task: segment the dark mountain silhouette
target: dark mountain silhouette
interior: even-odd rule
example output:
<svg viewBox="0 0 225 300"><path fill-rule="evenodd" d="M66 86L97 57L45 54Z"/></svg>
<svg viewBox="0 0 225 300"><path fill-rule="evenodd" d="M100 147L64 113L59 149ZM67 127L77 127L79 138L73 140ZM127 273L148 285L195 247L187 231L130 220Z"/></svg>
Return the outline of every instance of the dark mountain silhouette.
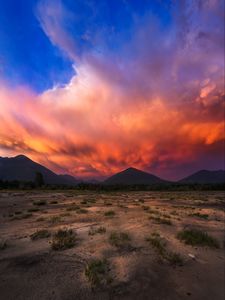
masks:
<svg viewBox="0 0 225 300"><path fill-rule="evenodd" d="M104 181L104 184L109 185L144 185L159 184L166 183L168 182L158 177L143 171L131 167L121 172L115 174Z"/></svg>
<svg viewBox="0 0 225 300"><path fill-rule="evenodd" d="M210 184L221 183L225 183L225 171L223 170L212 171L206 170L201 170L179 181L179 183L191 183Z"/></svg>
<svg viewBox="0 0 225 300"><path fill-rule="evenodd" d="M0 157L0 180L9 181L17 180L20 181L35 181L35 177L37 172L42 173L45 184L55 184L74 185L79 182L72 176L68 175L58 175L53 172L47 168L33 161L27 157L23 155L17 155L19 156L9 158L7 157Z"/></svg>

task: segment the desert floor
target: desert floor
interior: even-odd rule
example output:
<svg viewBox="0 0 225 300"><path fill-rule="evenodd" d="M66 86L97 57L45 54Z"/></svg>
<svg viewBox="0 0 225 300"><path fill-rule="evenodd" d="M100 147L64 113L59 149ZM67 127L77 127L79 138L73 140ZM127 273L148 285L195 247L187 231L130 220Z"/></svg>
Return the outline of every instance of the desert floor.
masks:
<svg viewBox="0 0 225 300"><path fill-rule="evenodd" d="M1 300L10 299L42 299L153 299L172 299L189 299L220 300L224 299L224 265L225 261L224 252L224 192L116 192L108 193L104 192L78 191L36 191L14 192L4 191L0 192L0 296ZM219 247L199 246L188 245L177 237L178 232L184 230L197 229L207 233L218 241ZM73 243L69 249L53 249L54 234L60 229L73 229ZM31 235L45 229L46 236L38 235L32 239Z"/></svg>

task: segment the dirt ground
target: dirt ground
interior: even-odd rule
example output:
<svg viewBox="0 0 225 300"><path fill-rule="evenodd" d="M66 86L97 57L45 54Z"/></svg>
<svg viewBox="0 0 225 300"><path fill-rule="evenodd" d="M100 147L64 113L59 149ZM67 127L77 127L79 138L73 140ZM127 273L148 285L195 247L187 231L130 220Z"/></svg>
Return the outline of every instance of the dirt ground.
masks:
<svg viewBox="0 0 225 300"><path fill-rule="evenodd" d="M224 192L123 192L101 193L81 191L39 191L15 192L1 191L0 196L0 294L1 300L50 299L136 299L167 300L186 299L223 300L225 295L224 284L225 280L224 269L225 258L224 253L224 217ZM207 233L219 242L219 248L212 248L205 246L190 246L177 238L177 232L189 228L196 228ZM60 229L71 229L77 234L75 245L71 248L57 252L51 248L53 235ZM98 284L93 283L85 272L87 265L95 259L107 262L107 272L103 274ZM165 245L166 253L177 253L183 262L168 259L160 250L146 240L149 236L159 236ZM112 232L125 233L130 237L126 244L118 247L110 242L109 237ZM30 236L41 229L49 230L49 237L32 240ZM97 232L98 227L105 227L102 233Z"/></svg>

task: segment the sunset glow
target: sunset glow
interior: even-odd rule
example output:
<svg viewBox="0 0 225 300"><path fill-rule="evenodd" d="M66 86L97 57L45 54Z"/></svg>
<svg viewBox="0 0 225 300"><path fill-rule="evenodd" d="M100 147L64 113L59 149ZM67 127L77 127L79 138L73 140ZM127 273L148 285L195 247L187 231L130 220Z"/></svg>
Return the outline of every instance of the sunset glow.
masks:
<svg viewBox="0 0 225 300"><path fill-rule="evenodd" d="M58 173L68 173L81 178L103 178L130 166L136 167L168 179L177 179L193 171L200 169L223 169L224 141L224 16L223 1L218 0L198 1L176 1L167 6L158 3L160 14L154 16L154 5L145 8L145 12L133 1L116 1L115 7L108 7L110 2L99 1L99 7L95 6L95 1L75 1L81 5L68 1L32 1L27 10L20 13L36 26L37 36L32 39L28 34L26 24L21 29L21 41L14 39L15 31L6 41L3 34L4 30L10 31L6 21L1 23L0 70L0 156L9 156L24 154L48 167ZM28 72L35 58L38 65L35 74ZM12 65L19 54L14 52L13 47L20 53L20 64ZM6 4L5 11L12 17L10 9ZM100 12L108 11L104 17L100 18ZM81 21L80 15L86 16L86 22ZM23 68L27 70L29 76L23 74ZM43 38L47 46L41 47ZM37 55L35 47L40 47ZM49 61L43 64L47 56Z"/></svg>

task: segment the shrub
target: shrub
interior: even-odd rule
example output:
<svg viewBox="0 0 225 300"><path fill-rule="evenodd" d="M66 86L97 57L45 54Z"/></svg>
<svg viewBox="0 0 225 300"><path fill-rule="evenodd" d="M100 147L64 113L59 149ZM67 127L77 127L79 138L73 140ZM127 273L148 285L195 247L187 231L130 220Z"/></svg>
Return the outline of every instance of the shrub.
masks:
<svg viewBox="0 0 225 300"><path fill-rule="evenodd" d="M146 238L146 241L150 243L155 250L157 250L158 254L161 254L159 255L164 256L166 252L165 245L166 245L164 241L161 239L160 235L158 235L152 234L150 237Z"/></svg>
<svg viewBox="0 0 225 300"><path fill-rule="evenodd" d="M68 211L75 211L80 209L81 208L77 205L73 205L65 209Z"/></svg>
<svg viewBox="0 0 225 300"><path fill-rule="evenodd" d="M35 240L40 239L47 238L51 235L49 231L47 230L39 230L35 232L31 235L30 236L31 240Z"/></svg>
<svg viewBox="0 0 225 300"><path fill-rule="evenodd" d="M36 200L38 201L34 201L33 204L33 205L40 206L45 205L48 203L44 200Z"/></svg>
<svg viewBox="0 0 225 300"><path fill-rule="evenodd" d="M11 220L20 220L29 218L33 216L32 213L23 213L25 214L18 215L13 217Z"/></svg>
<svg viewBox="0 0 225 300"><path fill-rule="evenodd" d="M38 222L45 221L45 218L44 217L40 217L35 220Z"/></svg>
<svg viewBox="0 0 225 300"><path fill-rule="evenodd" d="M85 269L85 274L89 281L92 285L98 285L106 281L107 275L109 269L108 264L106 260L101 260L97 259L88 263Z"/></svg>
<svg viewBox="0 0 225 300"><path fill-rule="evenodd" d="M60 229L54 235L52 240L51 247L52 249L57 251L62 250L68 249L74 247L75 244L77 239L76 238L76 234L70 229L66 229L64 230Z"/></svg>
<svg viewBox="0 0 225 300"><path fill-rule="evenodd" d="M33 207L35 208L30 208L26 211L31 212L38 212L39 210L39 208L37 208Z"/></svg>
<svg viewBox="0 0 225 300"><path fill-rule="evenodd" d="M104 234L106 232L106 228L101 226L95 229L92 228L90 229L88 234L91 235L100 234Z"/></svg>
<svg viewBox="0 0 225 300"><path fill-rule="evenodd" d="M206 214L202 214L198 212L199 213L194 213L189 215L189 216L203 218L204 219L208 219L208 216L210 215Z"/></svg>
<svg viewBox="0 0 225 300"><path fill-rule="evenodd" d="M6 241L2 240L0 240L0 250L2 250L6 249L8 245L7 245Z"/></svg>
<svg viewBox="0 0 225 300"><path fill-rule="evenodd" d="M115 215L115 212L111 210L108 211L103 214L108 217L111 217Z"/></svg>
<svg viewBox="0 0 225 300"><path fill-rule="evenodd" d="M80 208L82 209L78 209L76 212L79 214L83 214L88 213L88 210L86 209Z"/></svg>
<svg viewBox="0 0 225 300"><path fill-rule="evenodd" d="M57 200L54 200L50 201L50 204L58 204L58 201Z"/></svg>
<svg viewBox="0 0 225 300"><path fill-rule="evenodd" d="M167 253L166 257L169 262L171 265L175 265L182 266L183 264L183 259L180 254L173 252L167 252Z"/></svg>
<svg viewBox="0 0 225 300"><path fill-rule="evenodd" d="M109 240L110 244L119 248L127 246L130 244L130 239L131 241L130 235L129 237L128 233L122 232L112 232L110 235Z"/></svg>
<svg viewBox="0 0 225 300"><path fill-rule="evenodd" d="M160 224L171 225L172 225L172 222L168 219L159 217L151 216L148 218Z"/></svg>
<svg viewBox="0 0 225 300"><path fill-rule="evenodd" d="M51 217L50 217L49 221L53 224L61 222L62 220L60 216L53 216Z"/></svg>
<svg viewBox="0 0 225 300"><path fill-rule="evenodd" d="M171 252L167 251L166 246L166 242L162 239L158 233L152 233L151 236L146 239L146 241L150 243L151 245L157 252L160 256L161 257L167 261L172 265L176 265L180 266L183 265L183 260L179 253Z"/></svg>
<svg viewBox="0 0 225 300"><path fill-rule="evenodd" d="M143 210L148 211L149 210L149 206L142 206Z"/></svg>
<svg viewBox="0 0 225 300"><path fill-rule="evenodd" d="M219 244L217 240L209 235L205 232L195 229L192 229L188 230L183 230L178 233L177 236L178 239L185 242L185 243L193 246L197 245L198 246L206 246L214 248L219 248Z"/></svg>

